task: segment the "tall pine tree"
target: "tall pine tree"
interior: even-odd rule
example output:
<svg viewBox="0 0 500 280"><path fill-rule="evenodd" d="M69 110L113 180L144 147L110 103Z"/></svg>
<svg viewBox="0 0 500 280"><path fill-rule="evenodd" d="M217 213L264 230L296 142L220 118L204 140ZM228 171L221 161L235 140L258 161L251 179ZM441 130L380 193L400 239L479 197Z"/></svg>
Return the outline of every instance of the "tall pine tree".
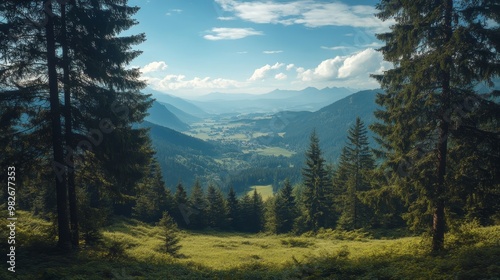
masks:
<svg viewBox="0 0 500 280"><path fill-rule="evenodd" d="M395 23L389 32L376 35L386 44L381 49L385 59L393 63L395 68L375 76L386 92L377 96L377 103L385 108L375 113L382 122L372 127L380 135L381 153L386 159L385 166L395 171L389 177L392 184L398 185L410 210L406 216L411 224L428 223L432 232L432 251L436 252L444 249L444 236L446 228L446 213L450 204L449 198L457 194L457 188L450 179L456 176L461 177L466 174L452 173L450 149L457 148L461 141L470 141L470 131L477 131L485 135L495 135L498 143L498 129L481 126L481 122L474 121L474 115L482 115L492 108L498 108L493 100L477 94L474 88L480 83L491 83L491 79L500 75L499 51L500 28L494 26L500 21L498 1L455 1L451 0L407 2L392 0L383 0L376 6L379 10L378 17L383 20L394 19Z"/></svg>
<svg viewBox="0 0 500 280"><path fill-rule="evenodd" d="M306 166L302 169L304 189L302 195L303 199L303 203L305 207L305 221L309 229L315 231L326 225L326 221L331 205L327 198L327 195L330 191L330 181L328 178L328 174L325 168L325 164L319 144L319 139L314 129L310 137L310 146L306 153Z"/></svg>
<svg viewBox="0 0 500 280"><path fill-rule="evenodd" d="M374 161L370 152L366 127L358 116L355 123L348 131L348 141L345 147L342 151L340 165L339 164L337 175L334 181L334 190L340 190L340 195L334 198L340 207L341 213L338 223L339 226L345 229L355 229L368 226L371 215L370 210L360 199L361 193L370 189L368 174L374 167Z"/></svg>

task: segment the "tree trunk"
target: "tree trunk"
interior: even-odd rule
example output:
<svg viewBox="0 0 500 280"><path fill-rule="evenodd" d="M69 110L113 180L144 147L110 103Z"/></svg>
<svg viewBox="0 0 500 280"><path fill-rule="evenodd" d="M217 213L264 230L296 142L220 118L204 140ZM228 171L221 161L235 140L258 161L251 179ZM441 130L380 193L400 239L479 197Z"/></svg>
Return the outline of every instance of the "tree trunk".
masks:
<svg viewBox="0 0 500 280"><path fill-rule="evenodd" d="M63 70L63 78L65 113L65 137L66 145L72 147L73 145L72 119L71 98L70 76L69 69L68 44L67 37L67 31L66 4L61 4L62 40ZM67 182L69 201L69 210L71 234L71 242L74 247L79 247L79 231L76 194L75 179L75 166L68 166L67 178Z"/></svg>
<svg viewBox="0 0 500 280"><path fill-rule="evenodd" d="M56 64L56 52L55 45L54 24L52 16L52 6L50 0L45 3L47 21L45 27L46 32L47 52L48 81L49 85L51 125L52 131L52 139L54 162L54 167L57 163L60 167L64 161L64 154L62 142L62 135L58 86ZM55 169L55 174L56 196L57 204L58 230L58 245L61 249L68 250L71 248L71 238L69 226L66 183L63 176L62 178Z"/></svg>
<svg viewBox="0 0 500 280"><path fill-rule="evenodd" d="M445 201L444 197L445 193L445 180L447 160L447 150L449 127L448 121L445 117L445 114L450 107L451 87L450 89L450 69L452 61L450 56L448 54L444 59L444 63L441 75L441 85L442 91L441 102L442 108L439 127L438 159L437 172L437 182L435 192L435 202L433 218L432 237L432 251L435 253L444 250L444 237L446 221L445 220ZM452 27L451 23L453 7L453 0L447 0L444 4L444 27L445 31L444 38L445 48L451 38L452 34Z"/></svg>

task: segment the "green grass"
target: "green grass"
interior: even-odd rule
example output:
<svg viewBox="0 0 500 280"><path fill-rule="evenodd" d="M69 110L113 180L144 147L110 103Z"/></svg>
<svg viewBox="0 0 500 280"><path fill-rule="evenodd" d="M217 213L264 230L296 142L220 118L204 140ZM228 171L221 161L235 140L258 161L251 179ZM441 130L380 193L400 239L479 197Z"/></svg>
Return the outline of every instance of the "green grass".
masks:
<svg viewBox="0 0 500 280"><path fill-rule="evenodd" d="M50 223L33 217L25 212L19 211L19 226L15 274L8 272L6 264L0 272L0 279L497 279L500 274L500 226L483 228L465 226L454 234L447 234L447 252L437 256L431 256L428 251L428 240L421 237L408 237L392 239L374 239L370 234L360 231L352 232L324 230L315 235L310 233L301 236L207 232L181 232L181 253L184 257L175 259L161 252L162 232L159 228L129 219L117 219L103 231L103 244L93 247L82 245L81 249L70 254L64 254L53 249L54 240ZM3 218L0 232L4 237L6 232ZM4 253L6 242L1 242Z"/></svg>
<svg viewBox="0 0 500 280"><path fill-rule="evenodd" d="M257 185L249 187L252 190L248 191L248 195L252 196L255 189L257 190L257 194L258 193L263 197L261 198L265 201L269 198L274 196L273 192L273 188L272 185Z"/></svg>
<svg viewBox="0 0 500 280"><path fill-rule="evenodd" d="M255 152L261 155L272 156L279 156L290 157L296 153L280 147L267 147L265 148L260 148L255 150Z"/></svg>

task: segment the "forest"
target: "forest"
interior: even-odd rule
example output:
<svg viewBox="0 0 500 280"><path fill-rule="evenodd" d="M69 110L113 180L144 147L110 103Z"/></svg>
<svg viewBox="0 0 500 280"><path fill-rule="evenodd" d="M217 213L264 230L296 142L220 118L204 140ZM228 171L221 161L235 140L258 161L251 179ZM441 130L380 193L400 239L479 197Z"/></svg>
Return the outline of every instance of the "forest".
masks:
<svg viewBox="0 0 500 280"><path fill-rule="evenodd" d="M148 124L145 120L154 99L143 91L146 85L138 68L129 67L130 62L141 54L140 45L147 35L125 32L138 23L133 16L140 9L123 0L65 0L23 1L8 0L0 2L0 174L1 190L0 249L6 256L0 272L0 279L210 279L495 279L500 276L500 95L496 82L500 76L500 3L496 1L410 1L381 0L376 6L378 19L395 21L388 32L376 34L384 44L378 51L395 67L371 76L381 84L376 94L375 122L367 126L361 118L353 116L338 162L327 161L318 135L334 135L335 128L309 127L310 135L296 135L306 153L294 155L295 168L280 169L287 161L282 157L241 157L254 167L242 171L226 170L227 181L210 180L206 169L221 171L214 162L221 146ZM175 170L180 179L174 187L166 185L162 169L175 168L166 159L184 156L187 168ZM153 146L153 142L165 137L186 141L199 148L183 152L174 146ZM274 196L264 199L257 191L247 192L246 186L262 184L272 180Z"/></svg>

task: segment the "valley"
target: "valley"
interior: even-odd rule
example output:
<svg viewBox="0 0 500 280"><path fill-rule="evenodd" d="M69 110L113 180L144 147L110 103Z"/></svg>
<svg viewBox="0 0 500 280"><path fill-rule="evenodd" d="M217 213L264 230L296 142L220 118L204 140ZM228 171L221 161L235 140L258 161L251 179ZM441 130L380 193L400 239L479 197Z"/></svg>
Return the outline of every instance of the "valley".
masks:
<svg viewBox="0 0 500 280"><path fill-rule="evenodd" d="M307 149L311 132L316 129L319 138L322 151L329 165L337 163L340 152L347 139L347 130L358 116L368 125L375 121L373 113L377 108L375 101L376 90L368 90L352 93L346 89L322 89L307 88L301 91L275 91L262 95L213 94L194 102L154 91L150 92L156 100L146 119L164 132L151 136L167 186L173 190L177 183L182 181L184 187L189 190L197 177L204 186L211 182L219 186L223 191L232 186L239 195L244 195L252 185L272 185L274 190L279 189L283 181L288 177L293 184L300 182L305 150ZM294 110L299 100L308 106L298 109L312 108L316 110ZM173 143L170 139L172 134L183 138ZM218 100L224 96L232 102ZM306 104L316 104L313 108ZM252 111L256 106L261 109ZM276 107L267 107L272 103Z"/></svg>

